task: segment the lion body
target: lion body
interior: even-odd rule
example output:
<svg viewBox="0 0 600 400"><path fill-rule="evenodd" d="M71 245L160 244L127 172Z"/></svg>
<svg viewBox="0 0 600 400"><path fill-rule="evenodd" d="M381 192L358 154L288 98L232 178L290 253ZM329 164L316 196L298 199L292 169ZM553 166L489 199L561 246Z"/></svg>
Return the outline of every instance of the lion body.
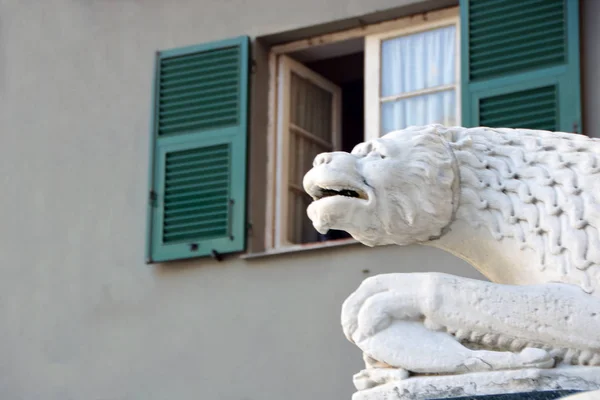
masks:
<svg viewBox="0 0 600 400"><path fill-rule="evenodd" d="M511 241L520 249L535 252L540 270L547 270L550 275L562 277L562 281L580 286L588 293L599 294L600 276L600 140L573 134L521 129L463 128L447 128L436 126L437 132L447 140L458 164L460 173L460 205L456 211L456 219L486 230L498 241Z"/></svg>

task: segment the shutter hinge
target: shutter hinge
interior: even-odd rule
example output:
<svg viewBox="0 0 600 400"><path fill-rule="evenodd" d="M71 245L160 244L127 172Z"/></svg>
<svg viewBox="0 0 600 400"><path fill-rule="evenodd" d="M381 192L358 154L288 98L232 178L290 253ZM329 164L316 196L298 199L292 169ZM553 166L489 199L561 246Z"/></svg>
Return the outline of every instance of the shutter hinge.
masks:
<svg viewBox="0 0 600 400"><path fill-rule="evenodd" d="M156 207L157 195L157 194L154 190L150 190L149 195L149 203L151 207Z"/></svg>
<svg viewBox="0 0 600 400"><path fill-rule="evenodd" d="M253 75L256 71L256 67L257 65L255 60L253 59L251 59L251 64L250 71Z"/></svg>
<svg viewBox="0 0 600 400"><path fill-rule="evenodd" d="M578 132L579 130L579 125L577 121L576 120L573 124L573 133L580 133Z"/></svg>

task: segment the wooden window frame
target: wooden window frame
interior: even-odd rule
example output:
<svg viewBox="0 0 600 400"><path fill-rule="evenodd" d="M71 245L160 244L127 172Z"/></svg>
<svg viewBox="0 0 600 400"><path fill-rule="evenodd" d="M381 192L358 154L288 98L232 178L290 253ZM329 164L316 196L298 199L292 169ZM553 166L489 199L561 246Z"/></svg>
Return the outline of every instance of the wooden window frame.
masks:
<svg viewBox="0 0 600 400"><path fill-rule="evenodd" d="M365 38L365 141L377 137L372 132L379 132L379 126L374 129L371 115L373 106L369 104L368 94L372 91L373 80L372 75L377 79L376 95L378 95L380 86L378 76L379 60L375 71L367 53L368 43L380 43L382 38L396 36L400 33L417 32L452 23L456 24L458 39L460 38L459 6L447 8L386 21L300 40L271 47L269 55L268 129L267 194L266 208L265 253L287 252L312 248L321 248L356 242L353 238L330 241L301 244L288 244L282 226L287 222L287 207L278 206L278 198L288 187L282 187L277 173L288 166L282 166L283 160L287 159L281 150L285 148L278 133L279 107L282 91L278 89L279 65L279 56L297 51L357 38ZM456 84L458 121L460 121L460 48L457 47L457 79ZM377 96L375 105L379 106L379 100ZM456 44L460 47L460 39Z"/></svg>

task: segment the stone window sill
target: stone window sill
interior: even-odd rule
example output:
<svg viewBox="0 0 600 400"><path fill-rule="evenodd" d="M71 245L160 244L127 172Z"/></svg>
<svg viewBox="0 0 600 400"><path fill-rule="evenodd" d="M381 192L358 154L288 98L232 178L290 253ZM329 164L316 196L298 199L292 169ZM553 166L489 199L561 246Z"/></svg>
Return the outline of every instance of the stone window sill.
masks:
<svg viewBox="0 0 600 400"><path fill-rule="evenodd" d="M279 248L270 249L263 252L251 253L247 253L240 256L240 258L250 260L255 259L259 259L272 256L295 253L307 251L341 247L361 243L351 237L347 239L342 239L311 243L306 244L292 245Z"/></svg>

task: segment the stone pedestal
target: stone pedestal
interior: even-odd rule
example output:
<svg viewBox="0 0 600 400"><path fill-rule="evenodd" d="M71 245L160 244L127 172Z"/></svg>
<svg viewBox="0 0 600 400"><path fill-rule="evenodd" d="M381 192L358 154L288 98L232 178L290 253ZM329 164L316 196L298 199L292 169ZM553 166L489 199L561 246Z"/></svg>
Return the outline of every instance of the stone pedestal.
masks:
<svg viewBox="0 0 600 400"><path fill-rule="evenodd" d="M430 400L434 399L489 400L547 400L560 398L579 391L587 391L600 389L600 367L578 367L568 366L550 369L529 369L506 371L497 371L462 374L455 375L419 376L391 382L367 389L360 390L353 395L352 400Z"/></svg>
<svg viewBox="0 0 600 400"><path fill-rule="evenodd" d="M453 398L450 400L556 400L560 399L567 400L564 396L568 396L574 393L581 393L581 392L565 390L554 390L550 391L528 392L523 392L507 394L472 396ZM431 400L437 400L436 398Z"/></svg>

